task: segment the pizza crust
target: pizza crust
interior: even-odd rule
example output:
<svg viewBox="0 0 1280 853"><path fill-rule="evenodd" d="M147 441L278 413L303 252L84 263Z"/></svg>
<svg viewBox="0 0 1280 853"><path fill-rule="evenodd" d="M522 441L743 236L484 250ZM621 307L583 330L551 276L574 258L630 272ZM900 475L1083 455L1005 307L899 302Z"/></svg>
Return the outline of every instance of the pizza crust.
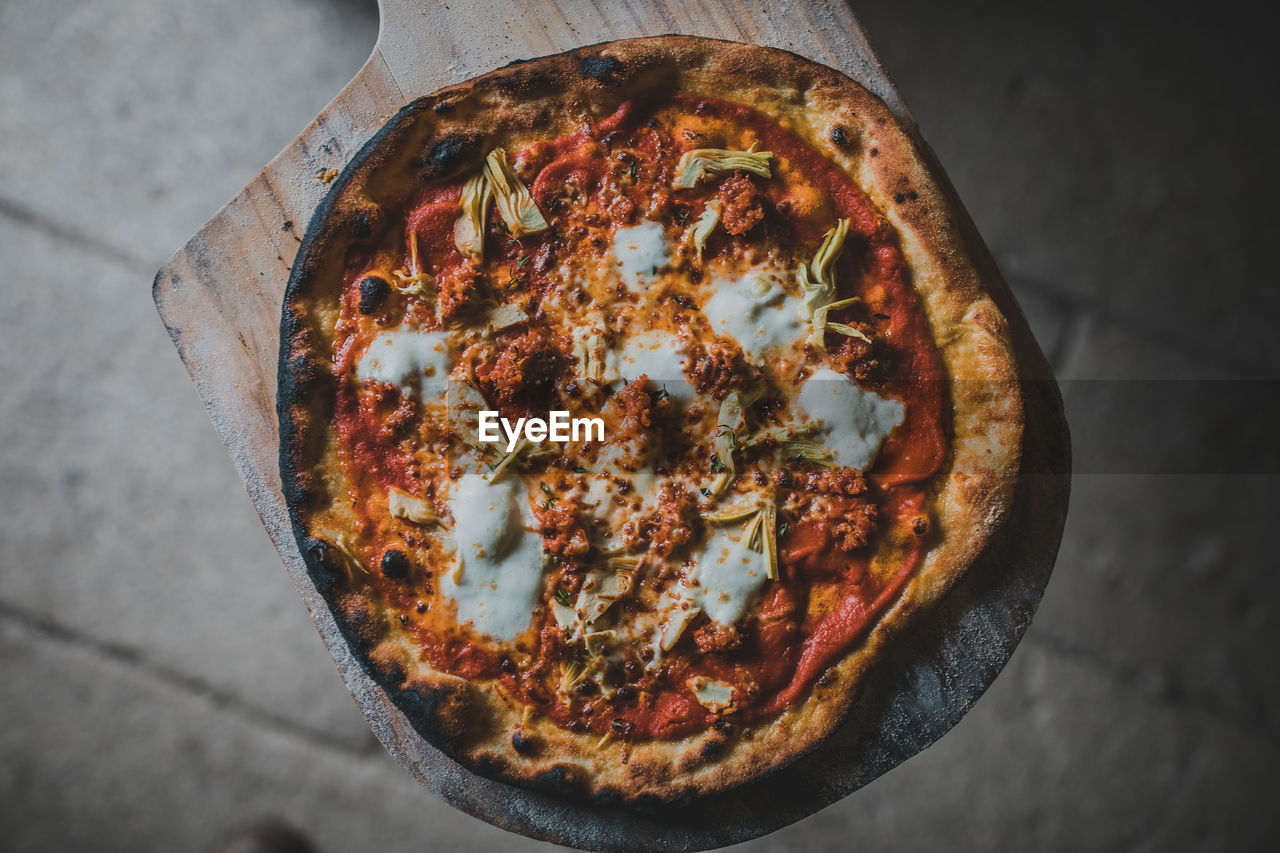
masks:
<svg viewBox="0 0 1280 853"><path fill-rule="evenodd" d="M669 36L609 43L514 65L419 99L401 110L352 160L312 219L289 282L282 316L279 397L282 482L296 536L314 582L329 603L354 653L423 738L484 776L602 802L623 802L640 807L687 801L738 786L786 765L820 744L848 716L859 686L881 649L919 611L936 602L977 558L1006 514L1018 470L1023 424L1021 393L1005 319L988 296L954 227L951 205L923 164L916 144L880 100L859 85L830 69L784 51L699 38ZM493 683L476 683L428 668L381 614L356 595L342 592L345 564L322 540L332 541L351 520L333 432L333 380L330 363L346 247L383 227L383 210L405 185L469 174L494 144L512 148L565 131L555 117L567 112L607 116L620 101L649 91L723 95L731 80L730 99L749 104L802 137L850 174L898 230L907 265L951 381L952 425L950 456L929 497L929 552L900 597L859 645L830 670L807 698L767 722L726 732L712 728L684 739L631 743L571 732L542 717L525 720L525 707Z"/></svg>

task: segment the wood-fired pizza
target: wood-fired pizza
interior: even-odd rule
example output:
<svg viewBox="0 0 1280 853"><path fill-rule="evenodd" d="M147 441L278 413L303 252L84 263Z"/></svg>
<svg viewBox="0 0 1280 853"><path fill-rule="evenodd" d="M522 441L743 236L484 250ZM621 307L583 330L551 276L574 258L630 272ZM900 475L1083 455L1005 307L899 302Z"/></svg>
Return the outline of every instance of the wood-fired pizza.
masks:
<svg viewBox="0 0 1280 853"><path fill-rule="evenodd" d="M408 104L353 158L315 214L296 259L283 308L278 407L284 492L307 567L356 655L422 736L479 774L599 800L640 804L692 799L754 780L817 747L845 718L877 653L907 621L942 595L982 551L1007 510L1018 469L1024 415L1005 320L987 295L953 226L953 214L909 135L877 98L838 72L780 50L695 38L663 37L606 44L507 67Z"/></svg>

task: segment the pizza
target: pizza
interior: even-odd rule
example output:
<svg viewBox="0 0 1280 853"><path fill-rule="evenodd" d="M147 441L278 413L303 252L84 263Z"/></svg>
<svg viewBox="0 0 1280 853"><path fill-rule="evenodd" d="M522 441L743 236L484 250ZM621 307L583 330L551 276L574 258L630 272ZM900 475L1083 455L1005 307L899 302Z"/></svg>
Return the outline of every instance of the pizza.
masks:
<svg viewBox="0 0 1280 853"><path fill-rule="evenodd" d="M755 780L817 747L845 719L878 652L975 562L1006 513L1017 474L1024 416L1005 319L987 294L953 226L953 213L908 134L880 100L838 72L780 50L697 38L663 37L610 43L511 66L413 101L351 160L316 212L300 248L283 303L278 405L282 486L307 569L356 656L423 738L476 773L600 802L682 803Z"/></svg>

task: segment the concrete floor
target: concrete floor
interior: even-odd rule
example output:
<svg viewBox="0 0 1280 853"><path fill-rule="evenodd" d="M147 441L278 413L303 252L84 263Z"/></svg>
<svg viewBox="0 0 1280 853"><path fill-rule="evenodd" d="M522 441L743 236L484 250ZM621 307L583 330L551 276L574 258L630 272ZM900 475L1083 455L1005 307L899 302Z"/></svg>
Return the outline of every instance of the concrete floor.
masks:
<svg viewBox="0 0 1280 853"><path fill-rule="evenodd" d="M1013 1L966 6L896 0L854 6L966 201L1064 381L1079 469L1061 558L1037 619L1004 675L950 735L861 792L746 849L1270 849L1280 828L1274 768L1280 764L1280 684L1274 663L1280 582L1270 534L1278 514L1274 384L1246 402L1261 386L1190 380L1276 379L1280 360L1274 263L1277 124L1265 27L1223 7L1162 7L1158 16L1109 4L1033 12ZM0 825L3 849L208 849L233 828L267 818L302 828L322 851L543 849L435 802L380 750L339 681L188 382L150 303L150 279L163 260L303 127L364 61L377 32L372 3L289 0L0 0L0 598ZM1262 463L1214 461L1200 451L1250 440L1269 455Z"/></svg>

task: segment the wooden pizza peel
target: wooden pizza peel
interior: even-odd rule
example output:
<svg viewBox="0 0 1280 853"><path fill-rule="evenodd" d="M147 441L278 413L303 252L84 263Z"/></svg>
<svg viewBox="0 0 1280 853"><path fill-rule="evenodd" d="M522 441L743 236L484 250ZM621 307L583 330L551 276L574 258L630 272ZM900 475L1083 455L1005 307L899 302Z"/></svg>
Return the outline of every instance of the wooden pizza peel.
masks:
<svg viewBox="0 0 1280 853"><path fill-rule="evenodd" d="M278 328L283 294L301 235L329 185L321 178L342 167L387 119L416 97L506 64L608 40L674 33L714 37L787 49L840 70L878 95L914 135L917 126L847 6L839 0L515 0L492 4L467 0L380 0L381 29L375 48L362 69L303 133L201 229L158 273L152 291L159 313L297 589L357 703L385 748L438 797L467 813L524 835L587 849L697 850L740 842L793 823L850 793L935 741L961 718L1001 670L1029 624L1052 569L1065 521L1069 488L1069 441L1058 388L1018 306L932 153L920 144L959 214L959 223L988 288L1010 321L1025 387L1027 423L1020 480L1010 517L983 557L940 605L897 637L870 677L850 719L813 754L763 780L691 806L644 814L619 807L591 806L474 776L425 742L362 670L310 580L293 537L280 488L275 411Z"/></svg>

